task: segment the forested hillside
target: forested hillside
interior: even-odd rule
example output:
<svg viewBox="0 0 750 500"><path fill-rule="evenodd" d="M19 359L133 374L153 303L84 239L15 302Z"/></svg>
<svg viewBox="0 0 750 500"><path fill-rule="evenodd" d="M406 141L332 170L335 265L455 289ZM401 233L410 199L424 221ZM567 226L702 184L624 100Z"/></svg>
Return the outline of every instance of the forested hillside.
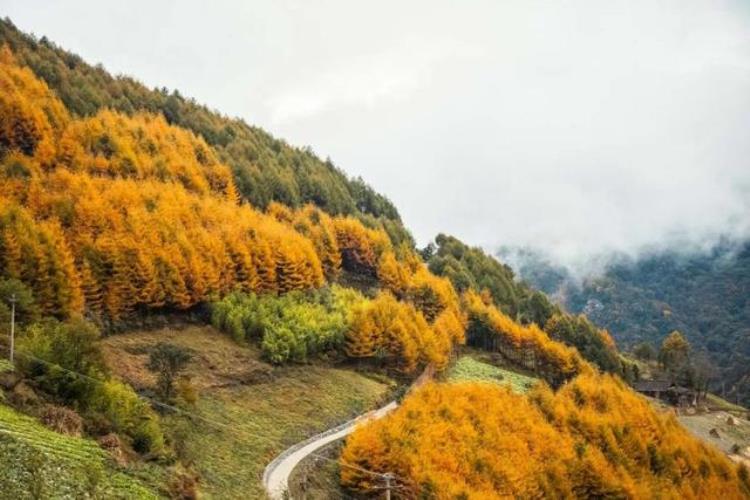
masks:
<svg viewBox="0 0 750 500"><path fill-rule="evenodd" d="M696 351L706 353L714 366L712 389L747 405L750 401L750 293L750 245L717 245L710 253L687 256L667 251L644 256L635 260L625 259L609 265L602 275L584 280L580 287L562 272L556 271L557 280L540 280L541 275L549 277L551 267L542 260L529 261L520 270L525 278L537 285L564 298L564 305L572 311L586 313L593 321L609 330L620 345L627 349L646 342L656 349L670 332L677 330L683 333Z"/></svg>
<svg viewBox="0 0 750 500"><path fill-rule="evenodd" d="M472 383L430 385L406 397L401 410L377 424L359 427L345 449L340 464L399 474L403 496L484 498L505 495L719 497L740 498L750 493L748 471L693 439L669 416L654 410L620 379L634 376L605 330L552 304L544 295L515 280L511 270L478 249L441 234L434 245L418 253L392 205L360 181L352 181L334 167L238 121L227 119L175 94L149 90L128 78L115 78L44 41L20 33L6 20L0 27L0 175L0 320L7 325L9 297L16 301L17 338L14 364L3 363L0 400L60 433L93 438L109 453L105 466L135 477L131 497L164 496L188 499L208 490L221 499L245 491L259 492L259 470L292 438L371 406L397 379L404 387L421 372L445 373L465 343L540 382L524 396ZM364 476L348 473L340 476L346 487L369 496L378 489ZM168 324L166 328L134 331L152 315ZM42 459L28 474L59 463ZM21 482L24 467L1 480ZM504 458L531 456L531 463ZM182 321L200 324L184 329Z"/></svg>
<svg viewBox="0 0 750 500"><path fill-rule="evenodd" d="M438 275L448 277L458 291L473 290L487 295L506 314L521 324L535 324L546 331L553 338L575 347L587 359L598 365L601 370L617 373L626 378L633 378L632 367L620 359L612 339L606 330L600 330L583 315L573 316L550 301L545 294L516 279L511 268L492 257L479 248L471 248L455 238L441 234L436 237L435 244L430 244L423 252L431 271Z"/></svg>
<svg viewBox="0 0 750 500"><path fill-rule="evenodd" d="M341 457L346 461L371 470L396 472L404 499L422 497L484 499L509 498L744 498L749 494L747 478L740 488L725 479L731 475L729 464L719 451L695 440L671 414L656 414L647 402L625 388L621 381L605 376L584 374L555 392L539 385L526 396L514 394L509 389L489 383L458 383L429 385L411 396L391 417L358 429L348 441ZM342 481L355 490L366 491L372 484L374 478L355 469L345 469L342 474Z"/></svg>
<svg viewBox="0 0 750 500"><path fill-rule="evenodd" d="M232 168L239 193L254 206L264 210L273 200L295 208L311 202L332 214L356 215L370 226L383 225L391 236L401 241L411 241L411 237L401 224L398 212L392 203L360 179L350 179L329 160L321 161L310 149L294 147L239 119L224 116L174 91L147 88L136 80L126 76L112 77L103 67L89 65L76 55L61 49L44 37L38 39L17 30L9 19L0 20L0 45L8 45L19 62L27 66L55 92L72 115L78 117L93 116L106 107L130 116L141 111L162 115L167 122L185 128L200 136L214 148L220 160Z"/></svg>

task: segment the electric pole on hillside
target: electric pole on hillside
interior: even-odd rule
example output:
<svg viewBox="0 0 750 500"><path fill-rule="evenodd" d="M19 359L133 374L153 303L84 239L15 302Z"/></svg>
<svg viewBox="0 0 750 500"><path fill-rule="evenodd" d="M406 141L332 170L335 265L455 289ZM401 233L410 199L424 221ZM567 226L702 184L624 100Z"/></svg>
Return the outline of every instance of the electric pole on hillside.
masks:
<svg viewBox="0 0 750 500"><path fill-rule="evenodd" d="M12 308L11 317L10 340L10 345L9 360L12 365L14 361L14 335L15 313L16 295L12 294L11 298L9 299L11 303Z"/></svg>
<svg viewBox="0 0 750 500"><path fill-rule="evenodd" d="M385 479L386 485L386 494L385 496L386 500L391 500L391 491L392 485L391 481L395 478L393 474L389 472L384 474L383 477Z"/></svg>

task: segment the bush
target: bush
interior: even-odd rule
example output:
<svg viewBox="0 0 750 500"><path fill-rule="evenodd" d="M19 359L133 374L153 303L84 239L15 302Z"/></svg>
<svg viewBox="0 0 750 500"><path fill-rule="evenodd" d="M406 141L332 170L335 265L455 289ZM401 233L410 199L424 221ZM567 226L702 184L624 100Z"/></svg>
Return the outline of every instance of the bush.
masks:
<svg viewBox="0 0 750 500"><path fill-rule="evenodd" d="M198 498L198 488L199 478L196 473L184 470L177 470L173 472L168 485L170 496L170 498L182 500L193 500Z"/></svg>
<svg viewBox="0 0 750 500"><path fill-rule="evenodd" d="M101 379L106 372L102 354L97 342L100 336L98 329L91 323L78 318L64 323L54 320L49 320L31 325L23 331L18 340L19 367L26 376L34 379L38 386L46 392L59 398L67 404L72 404L80 408L84 408L95 389L96 382L86 378Z"/></svg>
<svg viewBox="0 0 750 500"><path fill-rule="evenodd" d="M131 387L119 381L111 380L99 385L90 405L89 411L105 419L112 427L114 431L129 436L132 440L134 449L141 453L149 452L154 453L160 452L164 446L164 437L158 421L158 417L147 403L138 397Z"/></svg>
<svg viewBox="0 0 750 500"><path fill-rule="evenodd" d="M133 449L137 452L142 454L149 453L156 454L162 451L164 447L164 437L158 421L154 415L154 418L148 417L140 422L132 433L133 445Z"/></svg>
<svg viewBox="0 0 750 500"><path fill-rule="evenodd" d="M46 405L43 410L40 416L40 421L49 428L57 432L77 437L81 435L83 427L83 423L81 417L72 409L54 405Z"/></svg>
<svg viewBox="0 0 750 500"><path fill-rule="evenodd" d="M52 320L32 325L18 338L19 365L23 373L34 380L42 390L79 410L86 418L88 428L104 432L114 431L129 436L133 441L134 448L146 452L158 453L164 447L164 438L160 428L157 415L127 384L114 380L106 380L106 369L98 342L100 334L94 325L79 318L63 323ZM44 417L54 426L81 428L80 423L76 423L77 413L64 408L45 409ZM34 358L22 355L29 354Z"/></svg>
<svg viewBox="0 0 750 500"><path fill-rule="evenodd" d="M198 402L198 391L192 382L190 378L186 376L183 376L178 379L176 391L179 399L184 403L188 405L193 406Z"/></svg>
<svg viewBox="0 0 750 500"><path fill-rule="evenodd" d="M185 349L173 344L159 342L150 353L149 361L147 365L148 369L156 373L158 379L157 386L161 397L167 401L171 400L174 391L173 387L175 379L192 357L190 353Z"/></svg>
<svg viewBox="0 0 750 500"><path fill-rule="evenodd" d="M297 337L293 331L286 325L280 324L269 330L263 339L261 346L266 357L273 363L281 363L291 359L304 359L306 352L304 345L299 342Z"/></svg>
<svg viewBox="0 0 750 500"><path fill-rule="evenodd" d="M273 363L282 363L290 361L305 362L312 356L341 349L350 320L349 312L354 304L365 299L358 293L335 286L329 289L306 293L290 293L282 296L233 293L212 306L212 322L214 326L228 333L237 341L260 340L264 356Z"/></svg>

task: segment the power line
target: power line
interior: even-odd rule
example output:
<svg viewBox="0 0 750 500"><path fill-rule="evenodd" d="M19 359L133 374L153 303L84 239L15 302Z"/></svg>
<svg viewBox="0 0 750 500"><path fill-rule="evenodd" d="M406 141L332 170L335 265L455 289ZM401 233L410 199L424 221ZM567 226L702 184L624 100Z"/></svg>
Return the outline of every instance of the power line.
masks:
<svg viewBox="0 0 750 500"><path fill-rule="evenodd" d="M406 488L406 484L401 484L401 485L391 482L400 478L392 473L380 473L372 471L338 460L315 453L310 453L309 456L333 462L340 466L369 474L385 481L385 486L373 486L366 489L371 490L384 490L388 493L386 499L390 499L390 494L392 490L402 490Z"/></svg>

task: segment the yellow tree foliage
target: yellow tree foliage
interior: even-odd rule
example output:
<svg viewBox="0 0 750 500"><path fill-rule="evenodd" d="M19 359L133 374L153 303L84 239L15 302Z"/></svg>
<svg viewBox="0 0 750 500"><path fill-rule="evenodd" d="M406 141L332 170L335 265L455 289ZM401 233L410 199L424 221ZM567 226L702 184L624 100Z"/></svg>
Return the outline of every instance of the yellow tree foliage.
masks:
<svg viewBox="0 0 750 500"><path fill-rule="evenodd" d="M83 303L80 279L74 265L73 255L56 221L35 221L27 212L12 201L0 197L0 234L2 238L0 249L4 265L3 272L6 276L20 279L32 287L37 302L44 313L65 316L82 311Z"/></svg>
<svg viewBox="0 0 750 500"><path fill-rule="evenodd" d="M745 498L749 492L745 474L740 472L720 452L701 443L680 426L672 414L659 414L643 399L612 376L591 373L580 376L555 393L545 386L535 389L528 395L513 394L508 388L486 383L429 384L408 396L397 410L386 418L358 427L348 439L341 456L342 462L369 470L394 473L404 498L484 499L505 498L717 498L736 499ZM383 485L378 478L352 467L341 467L341 478L344 485L357 491L370 492Z"/></svg>
<svg viewBox="0 0 750 500"><path fill-rule="evenodd" d="M177 127L170 126L162 116L139 113L132 117L106 110L93 117L72 122L62 134L59 161L72 171L83 171L96 176L107 176L116 178L155 179L164 182L174 182L182 185L190 191L201 194L215 193L222 194L229 200L236 200L237 196L230 169L219 162L215 153L204 141L188 131Z"/></svg>
<svg viewBox="0 0 750 500"><path fill-rule="evenodd" d="M73 119L46 86L29 71L18 67L6 51L0 58L0 101L7 103L0 155L0 186L4 197L0 212L1 277L12 276L29 283L46 313L63 317L83 311L116 319L143 308L185 309L231 291L282 293L320 287L326 279L335 280L341 269L382 279L384 287L409 302L400 302L386 293L357 310L357 320L348 341L352 356L395 358L400 369L409 373L422 364L447 365L454 343L463 341L465 323L457 295L447 280L430 275L414 250L403 244L394 250L384 229L371 229L354 217L333 217L310 205L295 210L273 202L264 214L238 202L231 172L200 137L167 123L163 117L140 112L130 117L107 109L87 118Z"/></svg>
<svg viewBox="0 0 750 500"><path fill-rule="evenodd" d="M432 364L438 369L445 367L448 363L454 340L462 340L463 330L460 319L447 316L441 320L438 333L412 304L401 302L388 292L381 292L376 298L359 305L352 313L351 327L347 333L346 351L349 356L360 358L374 358L379 357L392 360L402 372L412 373L420 366Z"/></svg>
<svg viewBox="0 0 750 500"><path fill-rule="evenodd" d="M377 272L378 281L382 286L390 291L398 298L403 298L408 290L411 279L411 272L409 268L397 260L395 255L391 250L383 253L378 263Z"/></svg>
<svg viewBox="0 0 750 500"><path fill-rule="evenodd" d="M458 295L449 280L432 274L418 258L414 252L399 249L398 253L402 257L397 259L397 253L389 250L382 254L378 263L377 274L379 283L398 298L408 300L423 314L428 321L434 321L444 310L449 309L458 316L461 307Z"/></svg>
<svg viewBox="0 0 750 500"><path fill-rule="evenodd" d="M348 271L377 277L378 262L382 254L391 247L390 239L385 231L366 228L363 224L353 217L338 217L333 220L337 244L340 250L343 268Z"/></svg>
<svg viewBox="0 0 750 500"><path fill-rule="evenodd" d="M338 277L342 263L342 259L336 236L334 221L329 215L313 205L307 205L295 211L286 206L274 202L269 205L267 212L279 221L292 227L297 231L310 239L313 243L324 270L325 277L329 280L333 280Z"/></svg>
<svg viewBox="0 0 750 500"><path fill-rule="evenodd" d="M411 276L406 296L430 321L434 320L443 310L448 309L458 311L460 307L458 295L450 282L447 278L438 277L428 271L426 267L420 266L415 273Z"/></svg>
<svg viewBox="0 0 750 500"><path fill-rule="evenodd" d="M489 302L486 297L471 291L464 293L463 299L470 322L467 341L488 350L498 351L511 361L537 373L556 386L580 373L594 370L580 355L576 349L553 340L535 324L523 326L514 321Z"/></svg>
<svg viewBox="0 0 750 500"><path fill-rule="evenodd" d="M65 126L69 119L68 113L60 101L54 97L45 84L38 79L30 70L17 65L9 48L5 46L0 49L0 157L9 151L17 151L28 156L37 155L39 160L44 164L49 162L59 131Z"/></svg>
<svg viewBox="0 0 750 500"><path fill-rule="evenodd" d="M319 287L325 278L314 240L299 233L288 223L238 204L231 172L201 138L167 123L162 117L140 113L132 117L105 110L93 117L77 120L71 119L58 99L28 70L18 67L6 49L0 53L0 202L0 245L2 265L0 276L17 277L30 285L44 312L62 317L87 310L117 318L139 307L167 307L183 309L237 288L247 291L287 291ZM331 220L325 229L331 242L336 238ZM334 267L335 257L327 257Z"/></svg>

